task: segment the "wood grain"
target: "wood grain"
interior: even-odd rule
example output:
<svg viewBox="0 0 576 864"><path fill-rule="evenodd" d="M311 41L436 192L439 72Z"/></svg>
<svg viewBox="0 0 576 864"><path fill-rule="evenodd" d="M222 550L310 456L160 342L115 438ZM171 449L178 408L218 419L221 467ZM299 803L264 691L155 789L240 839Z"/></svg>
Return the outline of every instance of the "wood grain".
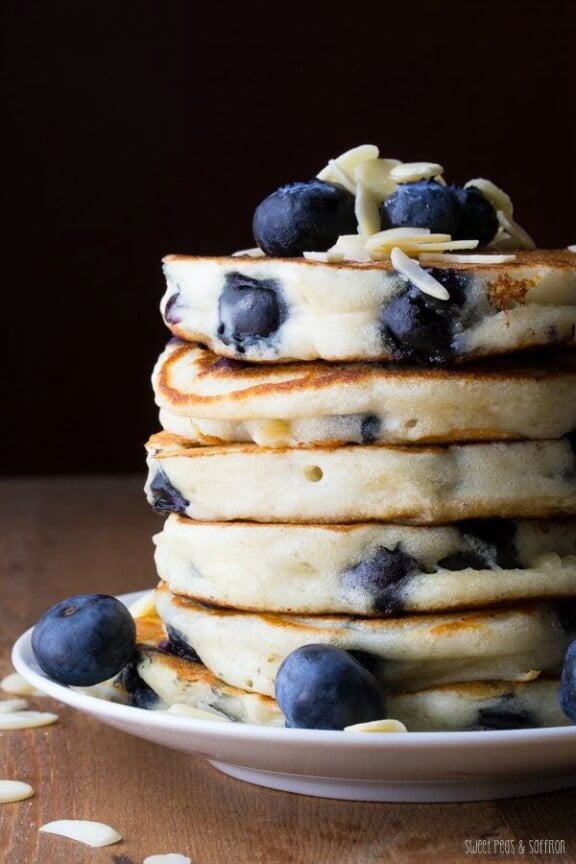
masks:
<svg viewBox="0 0 576 864"><path fill-rule="evenodd" d="M140 864L147 855L171 851L189 855L195 864L416 864L433 861L520 861L532 864L576 860L575 810L576 792L476 804L363 804L312 798L263 789L221 775L205 761L153 745L104 726L49 699L36 696L32 705L59 713L59 723L49 728L0 733L0 777L29 781L37 795L26 802L0 805L0 864ZM65 596L82 591L124 592L154 585L151 536L162 524L148 509L141 492L143 478L133 476L12 480L0 482L0 588L0 677L11 670L9 651L13 642L48 606ZM88 818L110 823L124 836L121 844L93 850L65 839L37 833L40 825L58 818ZM546 838L566 840L566 856L530 855L491 856L466 854L465 842L487 838L513 839Z"/></svg>

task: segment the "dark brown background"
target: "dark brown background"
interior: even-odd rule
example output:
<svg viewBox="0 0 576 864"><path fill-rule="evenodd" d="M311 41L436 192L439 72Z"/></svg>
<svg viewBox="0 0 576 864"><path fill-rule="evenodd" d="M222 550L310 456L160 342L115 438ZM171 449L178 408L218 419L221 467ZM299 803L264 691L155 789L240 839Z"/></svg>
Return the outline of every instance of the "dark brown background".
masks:
<svg viewBox="0 0 576 864"><path fill-rule="evenodd" d="M151 367L166 338L157 309L163 286L159 262L165 252L225 253L251 244L251 214L257 202L283 182L309 178L332 156L357 143L379 143L384 156L442 161L449 178L458 182L480 175L492 178L512 194L519 220L544 247L576 243L574 164L575 21L571 2L525 2L354 4L329 8L309 3L81 2L18 2L4 4L4 143L9 147L4 180L5 204L1 345L3 404L1 473L116 471L143 468L142 443L157 423L148 381Z"/></svg>

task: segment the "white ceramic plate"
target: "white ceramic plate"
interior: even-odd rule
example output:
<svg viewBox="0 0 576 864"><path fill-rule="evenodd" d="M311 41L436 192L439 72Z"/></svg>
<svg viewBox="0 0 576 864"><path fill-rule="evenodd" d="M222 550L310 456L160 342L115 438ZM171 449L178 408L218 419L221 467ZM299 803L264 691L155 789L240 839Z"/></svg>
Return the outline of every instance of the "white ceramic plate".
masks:
<svg viewBox="0 0 576 864"><path fill-rule="evenodd" d="M331 798L368 801L470 801L529 795L564 789L576 785L576 726L515 731L375 734L277 728L199 720L112 703L55 683L44 675L36 663L31 647L31 629L17 640L12 655L14 666L31 684L56 699L128 733L171 748L204 757L224 773L252 783L286 791ZM120 596L128 607L147 591Z"/></svg>

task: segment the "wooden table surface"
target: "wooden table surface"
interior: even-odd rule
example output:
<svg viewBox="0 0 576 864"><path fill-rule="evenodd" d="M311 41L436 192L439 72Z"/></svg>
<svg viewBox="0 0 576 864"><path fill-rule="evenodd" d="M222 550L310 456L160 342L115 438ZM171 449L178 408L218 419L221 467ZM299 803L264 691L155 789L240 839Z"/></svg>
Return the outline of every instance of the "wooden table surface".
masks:
<svg viewBox="0 0 576 864"><path fill-rule="evenodd" d="M156 746L103 725L46 697L33 697L31 706L56 712L60 718L54 726L0 733L0 779L19 779L32 784L36 796L22 803L0 804L0 864L96 864L140 864L146 856L166 851L187 854L194 864L408 864L415 862L504 861L543 862L576 861L576 791L496 802L451 804L397 804L353 803L293 795L249 785L220 774L204 760ZM15 638L56 601L77 592L121 593L155 585L150 537L162 524L149 510L141 491L144 478L131 476L0 480L0 587L0 677L11 671L10 650ZM110 823L124 836L118 845L95 849L37 831L43 823L62 818L84 818ZM500 839L527 840L540 839L565 840L565 855L467 855L465 840Z"/></svg>

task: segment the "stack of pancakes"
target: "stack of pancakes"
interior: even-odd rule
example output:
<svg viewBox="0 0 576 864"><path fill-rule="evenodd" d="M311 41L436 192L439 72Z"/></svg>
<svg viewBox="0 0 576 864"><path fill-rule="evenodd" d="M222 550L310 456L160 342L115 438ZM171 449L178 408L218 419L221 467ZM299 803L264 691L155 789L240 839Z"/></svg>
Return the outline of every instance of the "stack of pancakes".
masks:
<svg viewBox="0 0 576 864"><path fill-rule="evenodd" d="M439 261L432 272L451 295L448 301L425 299L388 260L359 263L247 257L205 258L170 256L164 263L168 287L162 305L164 319L174 336L156 363L153 384L163 430L148 441L148 500L157 511L170 514L155 541L159 586L154 597L159 618L140 619L138 662L129 687L137 704L160 708L178 703L234 720L282 725L285 721L274 698L274 678L283 659L299 646L322 642L353 652L386 686L388 713L412 730L510 728L567 724L557 702L558 675L575 627L570 598L576 596L576 352L576 256L570 252L519 252L507 263ZM245 325L251 315L260 321L258 334Z"/></svg>

